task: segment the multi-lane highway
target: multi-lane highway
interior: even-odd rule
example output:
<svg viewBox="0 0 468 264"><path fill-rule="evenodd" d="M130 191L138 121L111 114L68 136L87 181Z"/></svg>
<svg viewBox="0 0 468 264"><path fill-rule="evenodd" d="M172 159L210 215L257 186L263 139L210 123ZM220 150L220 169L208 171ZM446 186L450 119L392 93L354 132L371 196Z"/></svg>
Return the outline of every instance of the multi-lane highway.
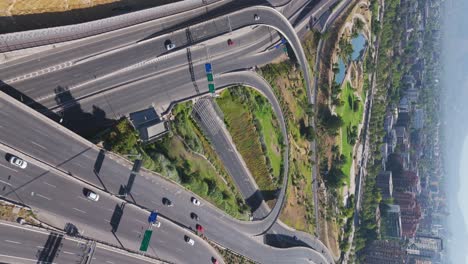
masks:
<svg viewBox="0 0 468 264"><path fill-rule="evenodd" d="M41 260L45 263L86 263L87 258L92 258L91 263L96 264L126 263L133 264L142 263L147 264L151 263L160 264L164 262L139 255L108 246L99 243L95 244L88 240L68 236L61 232L50 231L42 228L27 226L22 226L18 224L8 222L0 221L0 232L2 236L0 240L0 262L5 263L36 263Z"/></svg>
<svg viewBox="0 0 468 264"><path fill-rule="evenodd" d="M271 30L261 27L250 29L248 25L261 24L280 29L289 40L304 70L306 80L310 80L308 66L296 34L288 22L274 9L263 7L248 7L223 17L160 36L156 35L147 40L134 43L165 28L150 28L160 26L160 22L152 21L98 36L94 39L73 44L4 64L0 78L5 84L2 89L19 100L47 114L47 109L56 110L70 106L74 100L78 100L82 111L91 112L98 107L115 118L155 103L162 113L172 103L207 91L206 82L202 81L204 62L215 61L215 70L221 73L266 63L280 54L280 50L268 50L256 55L259 50L265 50L276 37ZM104 152L82 139L54 125L24 108L19 109L5 97L0 102L2 117L0 141L99 188L112 193L118 193L122 187L132 182L131 192L128 201L147 208L161 208L161 213L185 227L194 226L187 216L191 209L187 203L192 195L179 187L147 172L130 181L130 163ZM262 262L275 263L297 262L301 260L311 260L315 262L330 262L329 255L302 248L290 250L297 255L290 255L272 248L267 249L249 236L265 232L273 224L280 209L275 207L271 224L261 221L245 223L232 219L205 202L197 211L204 218L203 222L213 224L208 228L207 237L225 246ZM298 18L300 12L305 6L292 1L281 7L292 16ZM169 38L180 47L191 47L166 54L163 43ZM171 210L161 205L162 197L170 197L177 204L178 210ZM316 10L318 15L334 1L322 1ZM229 36L235 40L235 47L229 48L225 41ZM219 75L216 81L221 87L226 77ZM188 74L187 65L192 68L193 75ZM260 16L259 22L254 19L255 15ZM241 246L238 241L246 241ZM69 115L65 112L64 120Z"/></svg>
<svg viewBox="0 0 468 264"><path fill-rule="evenodd" d="M127 203L107 193L93 188L76 180L32 159L25 158L29 163L28 167L24 169L14 167L5 160L11 154L19 154L5 146L0 146L0 154L1 158L0 163L0 195L10 200L29 205L33 208L40 220L62 229L71 224L77 227L81 235L138 252L144 231L150 227L148 220L149 212ZM220 258L213 249L205 242L192 233L165 219L160 219L161 227L153 228L154 232L148 253L166 260L171 260L178 263L186 263L196 259L199 263L208 263L212 256ZM84 192L88 188L101 196L97 202L87 199ZM196 240L196 244L192 247L183 240L186 234ZM185 200L186 205L191 205L190 200ZM173 246L180 250L173 251Z"/></svg>

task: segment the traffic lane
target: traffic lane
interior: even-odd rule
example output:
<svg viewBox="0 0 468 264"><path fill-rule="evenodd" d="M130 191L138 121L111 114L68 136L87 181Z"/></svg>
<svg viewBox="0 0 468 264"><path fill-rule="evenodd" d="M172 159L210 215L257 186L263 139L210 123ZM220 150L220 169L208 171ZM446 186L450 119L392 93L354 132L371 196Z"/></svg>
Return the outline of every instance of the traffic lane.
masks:
<svg viewBox="0 0 468 264"><path fill-rule="evenodd" d="M191 8L182 13L170 16L166 13L161 14L168 17L163 17L146 22L90 37L71 44L43 52L23 58L5 63L0 66L2 73L1 77L12 77L19 73L26 73L49 66L55 65L62 62L76 59L98 53L118 47L130 44L151 34L155 34L171 26L175 26L185 21L196 17L206 12L206 5L200 8ZM218 3L211 4L211 8L223 5L225 1L218 1Z"/></svg>
<svg viewBox="0 0 468 264"><path fill-rule="evenodd" d="M184 49L173 53L159 57L146 56L133 65L126 68L119 68L119 70L109 75L100 77L82 82L73 87L69 87L65 89L66 85L62 85L64 93L60 94L56 94L55 84L49 85L44 80L40 80L41 86L45 87L50 86L53 93L44 95L44 91L35 91L41 99L39 101L41 105L53 110L59 105L63 104L65 108L67 101L71 102L110 89L114 89L124 84L132 85L132 82L136 82L150 76L155 76L164 74L174 70L183 69L187 73L187 51ZM267 36L258 39L254 34L249 34L250 38L239 40L234 47L228 47L224 38L219 37L209 43L190 47L191 51L192 63L204 63L216 60L225 59L255 52L259 49L270 43L271 38ZM22 84L14 87L18 89L23 89ZM128 61L121 58L116 58L117 61ZM61 74L55 78L65 79ZM106 62L117 66L120 63ZM264 31L268 31L268 28L263 28ZM214 69L217 73L220 69ZM30 83L35 87L37 84ZM33 96L29 91L28 95Z"/></svg>
<svg viewBox="0 0 468 264"><path fill-rule="evenodd" d="M113 264L113 263L117 264L121 263L132 264L137 264L141 263L145 264L152 263L157 263L159 264L163 262L157 260L131 253L120 249L112 248L99 244L97 244L95 248L92 260L92 264Z"/></svg>
<svg viewBox="0 0 468 264"><path fill-rule="evenodd" d="M168 63L161 62L168 53L165 47L165 42L170 40L179 47L187 47L189 44L185 30L181 30L155 38L140 44L133 45L120 51L106 55L101 55L90 58L85 61L71 62L71 66L65 69L31 78L10 84L15 89L25 94L36 102L40 103L49 108L48 101L54 104L68 98L65 94L60 96L59 92L65 90L72 93L75 98L80 97L76 90L81 90L88 86L89 93L99 91L99 83L103 81L108 82L120 77L121 81L127 82L130 80L140 78L145 75L159 71L163 71L173 66L187 63L187 55L184 48L178 52L174 52L179 54L182 60L176 63L172 60ZM257 35L268 36L263 32L268 32L266 28L259 27L253 31L243 35L236 40L236 48L251 44L258 40ZM204 52L205 60L219 52L226 53L227 45L226 40L222 38L217 38L217 43L209 45ZM107 75L110 80L100 80L100 78L106 78ZM172 52L168 55L177 55ZM133 70L135 76L131 76ZM146 66L147 71L143 72ZM215 32L210 35L216 35ZM81 95L83 92L78 91ZM112 83L107 85L112 86Z"/></svg>
<svg viewBox="0 0 468 264"><path fill-rule="evenodd" d="M98 201L91 201L84 196L82 187L65 178L58 175L51 175L55 177L47 180L56 186L42 185L41 181L33 181L21 187L13 186L15 192L1 193L4 197L15 200L19 197L19 201L39 210L39 218L50 219L50 217L42 217L41 212L45 210L49 214L62 218L62 223L70 223L76 226L81 234L137 251L139 248L143 233L149 226L147 221L149 213L135 207L127 205L103 192L92 190L101 196ZM156 239L152 239L150 254L167 259L176 260L181 263L186 262L190 259L195 259L206 262L216 254L207 244L199 240L194 246L189 246L184 240L184 236L188 235L197 240L194 235L161 218L162 226L155 230ZM32 171L37 171L42 174L41 168L35 166L30 162L27 168ZM41 188L54 188L48 192Z"/></svg>
<svg viewBox="0 0 468 264"><path fill-rule="evenodd" d="M1 236L0 243L0 261L11 261L13 258L15 263L25 262L25 263L41 261L48 261L56 263L72 263L79 262L87 250L86 241L74 238L72 239L61 234L52 232L46 232L45 230L33 229L1 221L0 224L0 232Z"/></svg>
<svg viewBox="0 0 468 264"><path fill-rule="evenodd" d="M269 212L268 206L266 205L258 187L249 171L233 143L232 143L228 137L228 132L224 126L223 121L218 116L212 107L207 107L203 110L197 110L197 112L201 117L199 123L203 129L206 135L210 140L214 149L220 158L226 169L234 181L241 194L251 208L255 219L260 219L266 216ZM218 127L214 130L209 128ZM211 102L207 103L211 106Z"/></svg>

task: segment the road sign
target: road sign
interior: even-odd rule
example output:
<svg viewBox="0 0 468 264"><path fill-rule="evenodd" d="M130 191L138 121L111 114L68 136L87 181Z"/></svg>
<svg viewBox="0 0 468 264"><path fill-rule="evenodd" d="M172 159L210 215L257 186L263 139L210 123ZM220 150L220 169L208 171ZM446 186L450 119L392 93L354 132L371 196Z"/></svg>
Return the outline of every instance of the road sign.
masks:
<svg viewBox="0 0 468 264"><path fill-rule="evenodd" d="M211 63L206 63L205 66L205 70L207 73L211 73L212 71L212 67Z"/></svg>
<svg viewBox="0 0 468 264"><path fill-rule="evenodd" d="M151 230L146 230L144 234L144 236L140 247L140 251L142 251L146 252L148 248L149 244L152 234L153 231Z"/></svg>
<svg viewBox="0 0 468 264"><path fill-rule="evenodd" d="M213 82L213 74L211 73L207 73L207 79L209 82Z"/></svg>
<svg viewBox="0 0 468 264"><path fill-rule="evenodd" d="M148 220L149 223L154 223L157 219L158 213L153 211L154 212L151 212L149 217Z"/></svg>
<svg viewBox="0 0 468 264"><path fill-rule="evenodd" d="M209 92L214 93L215 91L215 85L211 83L209 85L208 83Z"/></svg>

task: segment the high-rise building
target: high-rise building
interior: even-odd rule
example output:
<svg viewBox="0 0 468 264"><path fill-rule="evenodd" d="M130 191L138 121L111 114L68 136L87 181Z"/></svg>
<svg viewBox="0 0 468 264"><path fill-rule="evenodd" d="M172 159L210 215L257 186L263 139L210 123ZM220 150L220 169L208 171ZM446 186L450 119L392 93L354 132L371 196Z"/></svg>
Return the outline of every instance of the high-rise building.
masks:
<svg viewBox="0 0 468 264"><path fill-rule="evenodd" d="M365 249L364 254L365 259L364 263L369 264L403 264L407 263L407 254L398 241L381 240L377 240L372 242L372 244Z"/></svg>

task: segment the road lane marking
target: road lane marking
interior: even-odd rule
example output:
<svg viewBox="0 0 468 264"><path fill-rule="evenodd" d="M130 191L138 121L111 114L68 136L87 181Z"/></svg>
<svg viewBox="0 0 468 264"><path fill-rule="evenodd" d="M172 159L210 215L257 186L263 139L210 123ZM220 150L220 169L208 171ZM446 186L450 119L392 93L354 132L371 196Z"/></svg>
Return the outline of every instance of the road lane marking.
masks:
<svg viewBox="0 0 468 264"><path fill-rule="evenodd" d="M1 182L9 186L13 186L9 183L1 180L0 181Z"/></svg>
<svg viewBox="0 0 468 264"><path fill-rule="evenodd" d="M82 213L87 213L85 211L75 208L71 208Z"/></svg>
<svg viewBox="0 0 468 264"><path fill-rule="evenodd" d="M31 141L31 143L45 150L47 150L47 148L33 141Z"/></svg>
<svg viewBox="0 0 468 264"><path fill-rule="evenodd" d="M111 261L107 261L106 259L106 263L114 264L115 263Z"/></svg>
<svg viewBox="0 0 468 264"><path fill-rule="evenodd" d="M18 171L14 169L9 167L2 164L0 164L0 166L1 166L10 170L15 171L13 172L18 172Z"/></svg>
<svg viewBox="0 0 468 264"><path fill-rule="evenodd" d="M54 188L56 188L56 186L47 182L44 181L43 183L50 186Z"/></svg>
<svg viewBox="0 0 468 264"><path fill-rule="evenodd" d="M37 194L36 195L42 198L49 200L49 201L53 199L47 197L40 194L35 193Z"/></svg>
<svg viewBox="0 0 468 264"><path fill-rule="evenodd" d="M112 222L110 220L106 219L103 220L109 223Z"/></svg>
<svg viewBox="0 0 468 264"><path fill-rule="evenodd" d="M63 253L73 255L75 255L75 253L66 251L63 251Z"/></svg>
<svg viewBox="0 0 468 264"><path fill-rule="evenodd" d="M22 243L15 241L7 240L3 240L6 242L16 244L22 244Z"/></svg>
<svg viewBox="0 0 468 264"><path fill-rule="evenodd" d="M135 219L136 221L145 225L148 223L141 221L137 219Z"/></svg>

